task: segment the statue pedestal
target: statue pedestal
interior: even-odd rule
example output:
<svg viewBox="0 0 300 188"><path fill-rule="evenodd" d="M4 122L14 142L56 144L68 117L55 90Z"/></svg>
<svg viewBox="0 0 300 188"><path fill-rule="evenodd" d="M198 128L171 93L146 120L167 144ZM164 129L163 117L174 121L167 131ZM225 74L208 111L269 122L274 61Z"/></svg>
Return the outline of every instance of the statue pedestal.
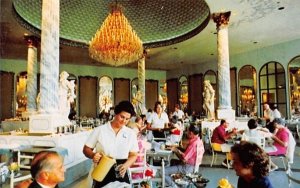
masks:
<svg viewBox="0 0 300 188"><path fill-rule="evenodd" d="M217 118L220 119L225 119L229 121L235 121L235 110L231 109L218 109L217 112Z"/></svg>
<svg viewBox="0 0 300 188"><path fill-rule="evenodd" d="M34 111L26 111L22 112L22 118L28 119L29 117L36 114L38 112Z"/></svg>
<svg viewBox="0 0 300 188"><path fill-rule="evenodd" d="M56 128L62 126L69 125L70 123L70 122L67 118L62 116L59 114L36 114L29 117L29 132L32 133L56 133Z"/></svg>

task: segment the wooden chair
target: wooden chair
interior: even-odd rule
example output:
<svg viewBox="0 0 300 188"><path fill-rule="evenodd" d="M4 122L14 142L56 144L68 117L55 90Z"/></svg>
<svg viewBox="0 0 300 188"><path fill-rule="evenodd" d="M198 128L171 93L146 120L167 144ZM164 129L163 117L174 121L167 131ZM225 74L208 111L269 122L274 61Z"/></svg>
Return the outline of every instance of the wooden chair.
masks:
<svg viewBox="0 0 300 188"><path fill-rule="evenodd" d="M254 137L247 137L246 140L250 142L255 143L263 149L265 148L265 138L261 136L256 136Z"/></svg>

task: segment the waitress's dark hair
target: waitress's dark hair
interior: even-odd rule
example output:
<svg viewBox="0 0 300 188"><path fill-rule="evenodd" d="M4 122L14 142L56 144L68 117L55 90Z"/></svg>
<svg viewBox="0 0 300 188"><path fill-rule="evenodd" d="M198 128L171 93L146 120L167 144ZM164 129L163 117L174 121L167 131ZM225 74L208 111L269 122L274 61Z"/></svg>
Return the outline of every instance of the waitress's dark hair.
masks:
<svg viewBox="0 0 300 188"><path fill-rule="evenodd" d="M194 133L195 135L199 135L200 131L199 127L195 125L191 124L188 129L189 131Z"/></svg>
<svg viewBox="0 0 300 188"><path fill-rule="evenodd" d="M136 114L133 106L131 102L129 101L122 101L117 105L116 105L114 109L114 113L117 114L122 113L120 112L124 111L131 114L131 116L135 116Z"/></svg>

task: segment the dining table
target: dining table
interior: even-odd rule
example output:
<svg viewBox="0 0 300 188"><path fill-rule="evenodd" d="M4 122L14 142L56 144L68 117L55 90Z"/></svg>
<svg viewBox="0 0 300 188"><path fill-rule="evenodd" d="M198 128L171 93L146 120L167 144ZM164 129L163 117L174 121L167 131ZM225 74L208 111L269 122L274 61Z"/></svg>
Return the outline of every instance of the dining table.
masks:
<svg viewBox="0 0 300 188"><path fill-rule="evenodd" d="M221 144L221 148L222 152L227 153L231 151L231 147L236 143L238 143L241 141L239 140L234 140L232 141L233 140L229 141L223 144ZM265 139L267 140L265 146L263 148L266 153L278 151L276 150L278 149L274 146L272 141L267 137Z"/></svg>
<svg viewBox="0 0 300 188"><path fill-rule="evenodd" d="M160 161L162 159L164 159L166 165L170 165L170 161L173 154L173 152L167 147L165 142L160 142L152 141L151 145L151 149L146 151L147 162L148 160L149 162L150 163L148 164L153 165L155 160Z"/></svg>
<svg viewBox="0 0 300 188"><path fill-rule="evenodd" d="M173 180L177 186L177 187L184 188L202 188L206 187L207 183L209 183L209 179L202 177L202 175L198 173L190 173L186 174L178 173L174 173L176 174L172 174L171 176Z"/></svg>

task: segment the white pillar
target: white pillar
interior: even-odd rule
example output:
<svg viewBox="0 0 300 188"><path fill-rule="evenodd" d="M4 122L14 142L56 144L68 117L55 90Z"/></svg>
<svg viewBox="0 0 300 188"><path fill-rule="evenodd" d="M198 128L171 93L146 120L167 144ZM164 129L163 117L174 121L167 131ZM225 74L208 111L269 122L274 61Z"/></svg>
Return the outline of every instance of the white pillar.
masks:
<svg viewBox="0 0 300 188"><path fill-rule="evenodd" d="M39 112L43 114L53 114L57 112L59 107L58 102L58 91L59 69L59 5L60 1L54 0L48 0L42 2L42 9L41 42L41 64L40 71L41 75L40 80L40 95Z"/></svg>
<svg viewBox="0 0 300 188"><path fill-rule="evenodd" d="M217 27L217 38L218 60L218 82L219 104L217 112L218 118L219 119L234 119L235 117L235 113L231 106L230 74L229 54L228 35L228 27L229 19L231 12L229 11L230 12L218 13L213 13L212 17Z"/></svg>
<svg viewBox="0 0 300 188"><path fill-rule="evenodd" d="M38 106L38 114L36 115L30 116L29 128L29 132L41 133L52 133L56 132L56 127L61 126L65 126L65 120L59 112L59 47L59 7L60 1L56 0L43 0L42 3L42 11L41 34L41 49L40 72L40 94Z"/></svg>
<svg viewBox="0 0 300 188"><path fill-rule="evenodd" d="M22 117L27 117L32 114L36 113L37 109L37 105L36 101L37 95L37 74L38 70L37 57L37 50L38 38L34 36L30 35L31 36L25 35L24 38L27 43L28 47L27 66L27 88L26 86L27 103L26 112L22 113Z"/></svg>
<svg viewBox="0 0 300 188"><path fill-rule="evenodd" d="M145 108L145 55L140 59L138 61L138 84L139 92L140 90L142 97L141 104L142 112Z"/></svg>

